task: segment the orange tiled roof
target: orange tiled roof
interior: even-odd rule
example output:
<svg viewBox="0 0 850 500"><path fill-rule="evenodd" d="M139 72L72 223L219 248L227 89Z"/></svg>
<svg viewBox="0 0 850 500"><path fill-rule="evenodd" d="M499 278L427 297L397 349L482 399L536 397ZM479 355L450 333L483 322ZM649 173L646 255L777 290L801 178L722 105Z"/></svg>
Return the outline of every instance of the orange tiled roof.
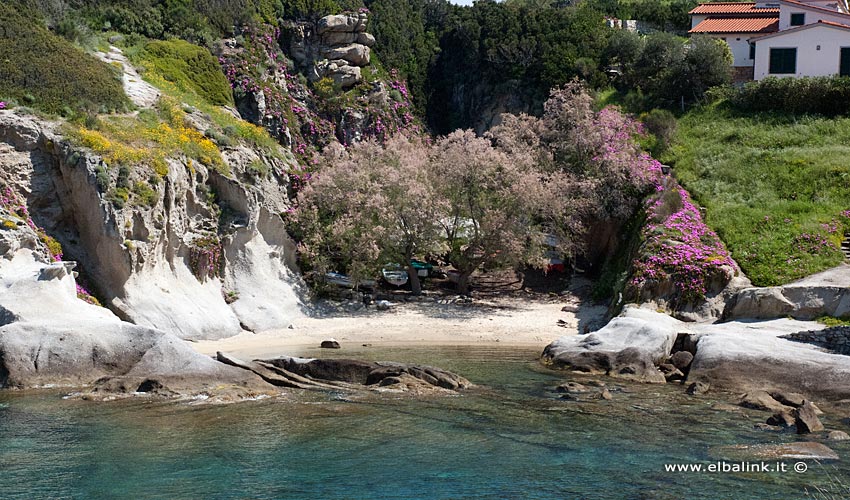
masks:
<svg viewBox="0 0 850 500"><path fill-rule="evenodd" d="M779 20L775 17L768 17L766 18L709 18L704 20L691 29L688 33L770 33L778 31Z"/></svg>
<svg viewBox="0 0 850 500"><path fill-rule="evenodd" d="M756 3L740 2L713 2L699 5L688 13L691 14L727 14L750 15L766 15L779 14L779 8L756 8Z"/></svg>

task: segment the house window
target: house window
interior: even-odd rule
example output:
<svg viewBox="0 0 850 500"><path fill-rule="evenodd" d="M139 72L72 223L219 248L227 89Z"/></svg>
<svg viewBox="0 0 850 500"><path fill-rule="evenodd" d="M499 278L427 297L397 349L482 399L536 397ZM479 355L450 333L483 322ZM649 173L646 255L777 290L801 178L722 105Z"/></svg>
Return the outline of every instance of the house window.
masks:
<svg viewBox="0 0 850 500"><path fill-rule="evenodd" d="M790 21L790 25L793 26L801 26L805 24L805 13L792 13L791 16Z"/></svg>
<svg viewBox="0 0 850 500"><path fill-rule="evenodd" d="M850 76L850 47L842 47L840 50L840 57L839 76Z"/></svg>
<svg viewBox="0 0 850 500"><path fill-rule="evenodd" d="M770 74L796 74L797 48L770 48L769 71Z"/></svg>
<svg viewBox="0 0 850 500"><path fill-rule="evenodd" d="M755 59L756 47L755 43L750 43L749 46L749 57L750 61Z"/></svg>

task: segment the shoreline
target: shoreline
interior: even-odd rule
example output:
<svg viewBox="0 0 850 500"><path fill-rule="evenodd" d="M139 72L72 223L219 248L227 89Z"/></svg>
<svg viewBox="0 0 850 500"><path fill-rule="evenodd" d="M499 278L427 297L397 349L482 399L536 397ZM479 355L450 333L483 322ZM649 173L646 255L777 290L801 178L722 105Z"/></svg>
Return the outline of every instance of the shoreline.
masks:
<svg viewBox="0 0 850 500"><path fill-rule="evenodd" d="M548 344L565 335L577 335L588 322L600 321L607 308L600 306L581 305L575 296L567 296L548 301L511 298L504 298L466 305L427 303L402 303L388 311L367 310L354 313L340 313L298 318L289 329L252 333L247 332L220 340L202 340L189 343L199 353L212 356L221 351L240 357L272 357L286 355L293 356L318 349L323 340L336 340L343 349L409 347L413 348L461 346L514 347L543 350Z"/></svg>

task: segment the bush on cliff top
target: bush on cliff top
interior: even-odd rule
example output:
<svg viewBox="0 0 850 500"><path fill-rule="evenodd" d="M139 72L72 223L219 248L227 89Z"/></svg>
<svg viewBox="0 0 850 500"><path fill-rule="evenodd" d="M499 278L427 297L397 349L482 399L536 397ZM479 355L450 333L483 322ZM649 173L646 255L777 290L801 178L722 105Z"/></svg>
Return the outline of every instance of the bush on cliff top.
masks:
<svg viewBox="0 0 850 500"><path fill-rule="evenodd" d="M143 50L139 53L138 60L144 67L157 73L165 79L173 83L179 88L186 91L193 91L210 103L216 105L233 105L233 98L229 82L221 70L217 61L207 49L181 40L171 40L167 41L152 41L144 45Z"/></svg>
<svg viewBox="0 0 850 500"><path fill-rule="evenodd" d="M108 65L81 51L64 39L52 34L47 30L21 15L9 5L0 4L0 95L11 98L48 113L65 113L83 110L102 112L123 110L129 107L129 102L115 73Z"/></svg>

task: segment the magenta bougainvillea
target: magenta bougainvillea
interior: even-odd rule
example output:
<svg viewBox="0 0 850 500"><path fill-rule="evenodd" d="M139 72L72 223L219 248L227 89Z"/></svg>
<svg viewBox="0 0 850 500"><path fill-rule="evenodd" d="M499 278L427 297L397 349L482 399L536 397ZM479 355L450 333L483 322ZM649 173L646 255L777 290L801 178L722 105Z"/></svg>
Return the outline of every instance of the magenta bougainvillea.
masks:
<svg viewBox="0 0 850 500"><path fill-rule="evenodd" d="M213 235L195 238L190 246L190 267L193 273L198 280L203 282L207 279L213 279L221 276L224 267L223 254L223 248L221 242L218 237Z"/></svg>
<svg viewBox="0 0 850 500"><path fill-rule="evenodd" d="M642 231L643 241L639 257L633 262L633 277L629 284L638 295L644 290L651 290L663 282L672 282L679 302L684 304L697 302L704 299L709 290L709 284L719 278L726 282L737 272L737 267L722 241L703 221L699 210L692 201L687 191L672 179L667 179L657 185L657 192L646 201L647 222Z"/></svg>

